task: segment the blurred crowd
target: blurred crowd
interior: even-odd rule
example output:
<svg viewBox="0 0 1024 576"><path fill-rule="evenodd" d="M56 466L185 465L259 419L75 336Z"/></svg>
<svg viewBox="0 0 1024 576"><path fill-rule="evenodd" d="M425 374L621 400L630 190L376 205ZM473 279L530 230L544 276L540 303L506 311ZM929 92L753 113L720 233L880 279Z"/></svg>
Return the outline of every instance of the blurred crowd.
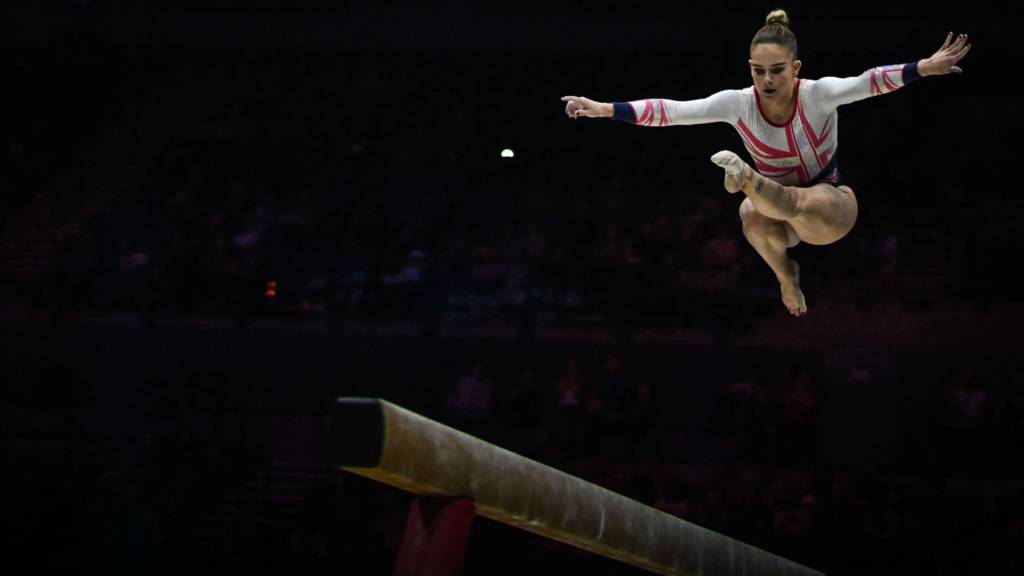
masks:
<svg viewBox="0 0 1024 576"><path fill-rule="evenodd" d="M664 401L667 383L643 377L627 355L615 351L600 358L566 360L559 371L530 365L518 372L503 364L466 364L466 373L445 385L436 373L417 373L418 381L438 384L430 403L414 408L477 436L582 477L677 516L832 574L859 574L867 570L908 574L1018 574L1023 562L1016 545L1024 531L1024 377L1018 372L983 381L970 366L950 371L929 402L936 416L926 433L933 454L918 467L880 468L868 461L854 467L829 463L840 455L822 452L823 415L829 401L812 366L786 363L777 375L746 371L721 382L714 409L699 423L677 421L685 407ZM129 428L96 434L124 417L111 414L92 420L101 386L75 377L69 364L44 371L34 390L3 401L6 411L18 404L55 414L50 434L8 436L2 459L7 520L14 548L44 567L61 570L86 562L111 574L138 572L209 574L241 569L263 575L283 572L374 574L389 572L396 557L411 496L307 461L305 476L274 481L289 469L281 463L309 450L305 445L320 434L313 404L281 412L268 393L222 370L192 369L186 378L151 377L134 397L147 397ZM470 539L467 573L522 574L633 574L623 565L478 519ZM293 421L312 422L311 434L280 438Z"/></svg>
<svg viewBox="0 0 1024 576"><path fill-rule="evenodd" d="M703 158L713 147L738 149L739 142L724 126L652 130L599 121L571 122L562 114L558 95L569 90L622 99L672 92L678 86L651 81L671 57L639 61L631 54L584 57L568 76L533 54L403 53L323 53L275 46L241 50L151 55L148 107L160 112L161 123L133 128L142 143L127 144L156 152L139 160L142 176L80 235L64 238L58 259L34 302L64 308L128 309L148 314L201 313L247 315L268 310L422 320L594 321L703 325L722 319L707 314L727 302L738 318L778 311L777 288L769 270L741 236L736 198L722 192L719 176ZM899 167L857 165L862 143L873 138L870 127L843 131L844 171L861 192L864 215L851 236L828 248L798 247L793 255L804 262L806 291L841 287L872 299L900 290L897 274L915 274L913 256L920 245L939 251L941 272L931 287L931 298L1013 299L997 261L1014 228L958 226L948 234L939 232L963 194L945 184L929 206L913 204L908 189L878 190L884 181L903 182ZM703 89L687 85L677 98L698 97L730 83L706 77ZM899 95L863 106L907 107ZM734 85L745 85L741 70L727 76ZM505 82L531 78L509 93ZM626 70L607 82L611 70ZM102 179L84 185L102 189Z"/></svg>
<svg viewBox="0 0 1024 576"><path fill-rule="evenodd" d="M151 320L164 315L229 316L241 322L268 313L420 322L427 332L442 324L514 323L525 333L540 324L734 328L780 310L776 281L740 233L738 199L725 193L709 153L741 144L725 126L653 130L600 121L569 121L558 98L569 93L610 101L661 96L685 100L748 84L743 44L709 47L698 68L675 53L589 53L315 50L274 42L252 46L99 47L101 27L80 37L54 34L53 51L15 52L2 120L10 129L0 138L0 235L17 248L13 225L40 190L57 191L52 210L65 218L77 199L128 182L80 232L55 238L57 254L43 278L16 285L20 301L65 315L81 311L131 311ZM992 366L933 356L902 366L901 389L883 391L862 372L848 375L871 396L857 409L894 413L909 401L924 422L899 469L832 466L849 455L826 452L825 420L843 412L815 362L741 365L730 378L707 378L698 365L690 376L714 397L700 415L654 366L641 366L627 353L563 356L555 363L478 360L466 345L457 373L417 372L412 352L396 339L365 361L345 347L338 374L379 384L386 367L425 414L705 526L831 573L1018 574L1023 562L1014 544L1024 537L1024 379L1017 365ZM0 457L7 541L36 566L73 572L90 563L104 573L208 573L224 571L378 574L391 570L409 497L352 477L325 473L302 484L299 503L263 496L228 514L242 540L233 553L203 548L202 521L276 466L273 446L281 429L268 415L300 420L318 408L286 408L251 393L250 382L196 361L190 377L82 376L77 363L59 364L47 355L39 381L18 370L1 390L4 440ZM927 121L923 101L940 108L965 95L922 82L880 100L843 109L842 170L861 200L860 221L851 236L828 248L798 246L806 291L849 291L865 302L901 291L907 275L929 285L926 298L1019 303L1013 279L1021 270L1013 188L988 184L997 174L948 175L972 150L947 155L947 132L989 129L1002 106L969 106L961 129ZM480 521L473 531L468 573L632 573L615 563ZM804 55L811 76L856 74L872 64L855 54ZM107 175L90 155L100 139L124 156L101 159ZM316 395L300 386L279 393L292 405ZM867 436L870 414L845 435ZM65 2L88 15L91 2Z"/></svg>

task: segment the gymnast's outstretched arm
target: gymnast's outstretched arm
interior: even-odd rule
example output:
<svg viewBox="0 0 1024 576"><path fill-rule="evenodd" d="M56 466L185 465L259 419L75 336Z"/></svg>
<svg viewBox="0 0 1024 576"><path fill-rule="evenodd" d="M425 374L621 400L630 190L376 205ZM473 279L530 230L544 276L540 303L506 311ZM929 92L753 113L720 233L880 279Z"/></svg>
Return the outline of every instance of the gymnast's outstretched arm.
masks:
<svg viewBox="0 0 1024 576"><path fill-rule="evenodd" d="M740 92L736 90L725 90L702 99L685 101L680 101L658 98L615 103L600 102L577 96L565 96L560 99L566 103L566 112L569 117L574 119L582 117L595 118L606 117L646 126L662 126L704 124L716 122L733 122L739 117L742 104Z"/></svg>
<svg viewBox="0 0 1024 576"><path fill-rule="evenodd" d="M868 70L856 77L843 78L827 77L817 80L811 87L813 101L828 110L874 96L890 93L924 76L941 75L953 73L962 73L962 69L955 65L967 54L971 47L967 42L967 34L961 34L954 40L950 31L939 50L928 58L902 65L876 67Z"/></svg>

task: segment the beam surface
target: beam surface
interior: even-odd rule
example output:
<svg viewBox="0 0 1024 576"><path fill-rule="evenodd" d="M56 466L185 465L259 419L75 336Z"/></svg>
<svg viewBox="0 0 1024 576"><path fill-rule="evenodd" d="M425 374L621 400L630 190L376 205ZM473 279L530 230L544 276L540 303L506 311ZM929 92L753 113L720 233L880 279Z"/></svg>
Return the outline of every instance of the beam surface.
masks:
<svg viewBox="0 0 1024 576"><path fill-rule="evenodd" d="M821 573L668 514L571 475L496 446L380 399L339 398L334 408L331 427L331 463L343 469L418 495L465 497L474 501L479 515L660 574L696 576L809 576Z"/></svg>

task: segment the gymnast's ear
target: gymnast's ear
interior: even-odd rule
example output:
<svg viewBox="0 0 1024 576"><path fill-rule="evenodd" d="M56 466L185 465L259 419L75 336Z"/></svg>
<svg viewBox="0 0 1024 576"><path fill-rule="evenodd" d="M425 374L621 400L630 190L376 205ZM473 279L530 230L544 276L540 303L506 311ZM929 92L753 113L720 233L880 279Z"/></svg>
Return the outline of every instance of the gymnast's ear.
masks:
<svg viewBox="0 0 1024 576"><path fill-rule="evenodd" d="M802 66L802 61L798 59L794 59L793 64L794 76L798 76Z"/></svg>

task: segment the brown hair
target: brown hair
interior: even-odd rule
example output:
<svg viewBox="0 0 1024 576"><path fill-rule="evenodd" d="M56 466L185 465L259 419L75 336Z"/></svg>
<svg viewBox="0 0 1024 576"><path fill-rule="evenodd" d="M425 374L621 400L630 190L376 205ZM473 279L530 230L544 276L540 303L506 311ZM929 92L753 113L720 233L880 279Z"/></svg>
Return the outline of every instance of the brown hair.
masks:
<svg viewBox="0 0 1024 576"><path fill-rule="evenodd" d="M755 35L750 46L751 51L757 44L777 44L783 46L791 52L794 59L797 57L797 41L795 36L789 27L790 23L787 13L783 10L774 10L767 15L765 24Z"/></svg>

